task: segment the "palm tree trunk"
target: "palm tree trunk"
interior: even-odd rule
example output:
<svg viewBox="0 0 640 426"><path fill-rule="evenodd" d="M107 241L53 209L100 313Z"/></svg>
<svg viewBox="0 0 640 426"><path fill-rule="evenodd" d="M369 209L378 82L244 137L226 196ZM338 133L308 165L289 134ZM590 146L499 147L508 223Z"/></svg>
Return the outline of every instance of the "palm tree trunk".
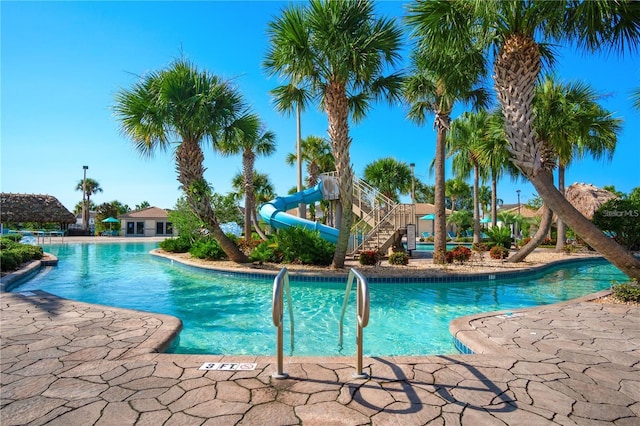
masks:
<svg viewBox="0 0 640 426"><path fill-rule="evenodd" d="M480 243L480 217L479 194L479 174L478 167L477 163L474 163L474 172L473 195L474 210L473 215L473 225L474 229L473 234L473 243Z"/></svg>
<svg viewBox="0 0 640 426"><path fill-rule="evenodd" d="M563 221L558 218L556 225L557 225L557 236L556 251L563 251L565 246L566 238L566 227ZM561 194L565 195L565 167L561 164L559 164L558 169L558 189Z"/></svg>
<svg viewBox="0 0 640 426"><path fill-rule="evenodd" d="M446 244L446 217L445 194L445 145L449 119L447 115L443 116L436 114L436 121L437 132L436 141L435 166L435 180L434 203L435 216L434 223L434 246L433 263L440 264L445 264Z"/></svg>
<svg viewBox="0 0 640 426"><path fill-rule="evenodd" d="M353 217L352 213L353 195L352 191L353 183L353 172L351 168L350 153L350 143L348 119L348 104L345 85L331 81L325 93L325 104L329 125L328 132L331 142L339 184L339 198L342 213L339 228L339 234L331 268L343 268L345 260Z"/></svg>
<svg viewBox="0 0 640 426"><path fill-rule="evenodd" d="M254 154L249 148L243 152L243 169L244 183L245 203L244 226L244 233L245 241L251 241L252 231L251 215L254 209L255 202L254 199L253 172Z"/></svg>
<svg viewBox="0 0 640 426"><path fill-rule="evenodd" d="M541 220L539 228L529 242L526 244L515 253L507 259L507 262L516 263L523 261L531 252L537 248L546 237L552 224L553 213L545 203L543 207Z"/></svg>
<svg viewBox="0 0 640 426"><path fill-rule="evenodd" d="M492 174L491 193L491 216L492 226L497 226L497 179L495 174Z"/></svg>
<svg viewBox="0 0 640 426"><path fill-rule="evenodd" d="M552 179L547 174L541 173L529 178L531 182L545 202L549 205L550 209L570 227L588 244L600 253L610 262L631 278L640 279L640 260L623 247L607 236L589 220L587 219L567 201L565 197L554 187Z"/></svg>
<svg viewBox="0 0 640 426"><path fill-rule="evenodd" d="M259 225L259 222L257 218L257 214L256 209L253 209L251 216L252 218L253 226L256 232L260 237L265 242L268 238L264 232L262 230Z"/></svg>
<svg viewBox="0 0 640 426"><path fill-rule="evenodd" d="M186 196L187 203L199 219L203 221L214 238L218 243L230 260L239 263L247 263L248 259L235 243L228 238L221 230L213 208L210 194L210 190L204 178L204 169L203 165L204 155L198 143L194 141L183 140L176 151L176 160L178 175L178 179Z"/></svg>
<svg viewBox="0 0 640 426"><path fill-rule="evenodd" d="M596 226L573 207L555 187L549 171L555 163L552 151L537 139L533 127L533 103L535 84L540 68L540 55L539 48L533 38L515 33L506 39L495 61L494 74L495 87L505 119L505 128L509 142L508 149L512 156L511 160L531 182L547 206L578 235L608 260L631 278L640 279L640 260L634 257L630 252L602 233Z"/></svg>

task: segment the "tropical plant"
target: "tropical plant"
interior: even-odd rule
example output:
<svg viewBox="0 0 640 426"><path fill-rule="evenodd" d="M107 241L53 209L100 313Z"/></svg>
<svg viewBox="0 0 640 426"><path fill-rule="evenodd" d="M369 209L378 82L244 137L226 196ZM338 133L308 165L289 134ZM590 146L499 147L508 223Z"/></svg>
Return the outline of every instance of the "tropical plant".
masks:
<svg viewBox="0 0 640 426"><path fill-rule="evenodd" d="M134 211L135 210L140 210L151 207L150 203L147 201L143 201L139 204L135 205Z"/></svg>
<svg viewBox="0 0 640 426"><path fill-rule="evenodd" d="M222 259L226 257L226 255L216 240L208 237L204 237L199 239L194 242L189 250L189 252L193 257L201 259L212 260L218 260Z"/></svg>
<svg viewBox="0 0 640 426"><path fill-rule="evenodd" d="M633 103L633 108L639 111L640 111L640 88L636 88L632 91L631 95L631 99Z"/></svg>
<svg viewBox="0 0 640 426"><path fill-rule="evenodd" d="M254 227L254 228L263 240L268 239L259 225L257 211L257 207L275 198L276 196L272 183L270 182L267 174L261 173L254 171L252 180L253 188L254 207L250 213ZM244 196L245 184L244 186L245 178L243 174L239 173L232 178L232 187L234 190L233 196L240 198ZM245 209L245 215L248 213ZM238 210L236 207L236 213Z"/></svg>
<svg viewBox="0 0 640 426"><path fill-rule="evenodd" d="M508 248L511 244L511 229L507 226L492 226L485 232L489 238L489 240L497 245L502 246Z"/></svg>
<svg viewBox="0 0 640 426"><path fill-rule="evenodd" d="M472 256L472 252L469 248L462 246L458 246L452 250L447 252L446 257L446 263L453 263L455 262L459 264L463 264L467 262Z"/></svg>
<svg viewBox="0 0 640 426"><path fill-rule="evenodd" d="M386 157L375 161L365 166L363 176L365 181L373 187L379 190L383 195L397 203L400 199L399 195L411 193L412 185L412 174L411 169L407 163L401 162L391 157Z"/></svg>
<svg viewBox="0 0 640 426"><path fill-rule="evenodd" d="M271 73L280 75L299 87L308 88L311 99L320 102L326 113L329 122L328 131L339 181L340 201L344 213L340 221L340 230L332 265L335 269L344 267L350 229L354 218L351 214L353 172L351 167L350 152L349 117L356 123L364 118L372 101L384 98L392 101L397 99L400 91L401 78L400 74L383 75L383 71L393 66L400 58L401 30L393 20L375 17L373 2L358 0L333 1L311 0L308 6L291 5L269 24L269 49L263 66Z"/></svg>
<svg viewBox="0 0 640 426"><path fill-rule="evenodd" d="M552 75L547 75L536 88L534 104L536 137L545 145L552 149L558 169L558 189L563 195L565 190L565 171L575 158L581 158L588 154L597 159L605 156L610 160L615 149L617 136L621 129L621 120L612 117L612 113L601 107L598 103L599 96L589 84L578 82L561 83ZM557 220L557 250L562 251L566 240L566 228L562 220Z"/></svg>
<svg viewBox="0 0 640 426"><path fill-rule="evenodd" d="M306 182L309 187L315 186L318 182L320 174L335 170L334 159L331 150L331 145L327 139L311 135L301 141L301 156L303 161L306 162L307 177ZM284 159L289 166L295 164L297 160L297 153L289 153Z"/></svg>
<svg viewBox="0 0 640 426"><path fill-rule="evenodd" d="M358 260L361 265L372 266L376 265L380 262L381 258L380 253L376 251L370 250L362 251L359 255Z"/></svg>
<svg viewBox="0 0 640 426"><path fill-rule="evenodd" d="M275 141L275 134L271 131L266 130L265 126L259 122L258 118L254 116L249 119L244 127L236 130L237 134L236 137L226 139L220 143L218 148L223 155L229 155L241 153L242 157L242 169L245 204L244 227L244 233L245 239L251 239L252 220L255 216L256 205L255 198L253 176L254 178L254 166L256 156L268 156L273 154L276 148Z"/></svg>
<svg viewBox="0 0 640 426"><path fill-rule="evenodd" d="M281 113L289 115L295 110L296 116L296 152L293 160L297 165L297 192L301 192L303 188L302 167L302 163L304 156L304 151L303 142L301 134L301 112L305 110L309 102L311 102L311 96L308 88L304 86L305 82L302 82L292 77L291 83L280 86L272 90L271 93L274 97L274 103L277 110ZM299 217L306 217L306 207L302 202L299 206Z"/></svg>
<svg viewBox="0 0 640 426"><path fill-rule="evenodd" d="M640 283L636 280L625 283L617 284L612 286L613 293L613 297L623 302L633 302L637 303L640 302Z"/></svg>
<svg viewBox="0 0 640 426"><path fill-rule="evenodd" d="M416 203L427 203L434 204L435 200L435 185L429 185L425 184L418 180L415 180L415 197Z"/></svg>
<svg viewBox="0 0 640 426"><path fill-rule="evenodd" d="M592 220L594 224L611 236L619 243L630 250L640 250L640 202L632 199L613 199L604 203L594 214Z"/></svg>
<svg viewBox="0 0 640 426"><path fill-rule="evenodd" d="M259 244L252 253L250 257L253 261L281 263L292 263L309 264L325 266L330 264L335 250L335 245L321 238L318 232L305 229L301 227L292 227L278 230L277 234L272 238Z"/></svg>
<svg viewBox="0 0 640 426"><path fill-rule="evenodd" d="M449 6L446 2L434 2L420 1L410 4L407 21L412 28L412 35L416 42L416 46L412 55L412 72L405 85L405 97L410 106L408 117L419 124L425 124L427 114L433 113L435 117L434 125L437 131L434 164L435 168L434 221L434 263L445 263L446 243L445 195L445 147L446 135L450 125L452 109L457 102L469 103L476 108L483 108L487 101L487 93L479 82L484 76L486 72L485 58L481 51L471 46L467 46L463 49L449 48L442 43L458 33L456 27L451 25L452 21L439 19L446 13Z"/></svg>
<svg viewBox="0 0 640 426"><path fill-rule="evenodd" d="M201 144L208 142L215 146L229 138L237 137L247 125L256 122L237 90L217 76L201 70L184 59L177 59L164 70L152 72L142 77L130 89L124 89L117 93L114 111L123 133L132 140L137 151L145 156L151 156L156 150L167 150L175 143L174 153L178 178L189 206L205 224L230 259L235 262L247 262L247 257L221 230L212 203L211 189L204 177L204 155Z"/></svg>
<svg viewBox="0 0 640 426"><path fill-rule="evenodd" d="M388 260L389 264L394 265L399 265L404 266L408 265L409 261L409 258L406 252L395 252L390 255Z"/></svg>
<svg viewBox="0 0 640 426"><path fill-rule="evenodd" d="M457 239L461 238L461 232L473 226L474 221L471 212L464 210L460 210L452 213L448 218L447 223L450 225L455 225L456 229ZM478 240L473 242L479 242Z"/></svg>
<svg viewBox="0 0 640 426"><path fill-rule="evenodd" d="M473 242L480 242L480 181L487 178L487 168L481 168L480 157L480 142L488 133L488 129L490 116L484 109L474 113L466 112L452 122L451 129L447 136L447 157L453 157L453 169L457 177L467 179L473 173Z"/></svg>
<svg viewBox="0 0 640 426"><path fill-rule="evenodd" d="M100 185L97 181L91 178L86 178L86 184L84 180L80 180L76 186L76 191L84 191L86 198L87 205L91 205L91 196L97 193L104 192Z"/></svg>
<svg viewBox="0 0 640 426"><path fill-rule="evenodd" d="M491 248L489 252L492 259L496 259L498 260L505 259L507 258L509 254L509 250L506 248L500 245L496 245Z"/></svg>
<svg viewBox="0 0 640 426"><path fill-rule="evenodd" d="M445 193L449 201L452 213L456 211L456 209L465 208L472 196L472 190L468 183L467 183L461 178L457 177L457 178L447 180L445 183Z"/></svg>
<svg viewBox="0 0 640 426"><path fill-rule="evenodd" d="M578 48L590 51L609 50L636 52L640 43L640 26L638 22L640 2L622 0L614 2L604 0L582 1L484 1L470 2L465 0L437 1L415 0L418 5L435 4L446 12L436 18L431 16L422 18L423 24L445 22L456 30L446 36L432 41L433 49L461 51L476 49L479 41L487 43L485 50L494 54L493 77L498 99L502 107L511 160L531 183L553 212L591 246L630 277L640 279L640 261L627 250L605 235L569 203L554 186L550 170L555 164L552 147L536 136L533 110L535 90L543 59L551 64L553 57L549 43L571 43ZM432 58L452 68L455 64L444 56Z"/></svg>

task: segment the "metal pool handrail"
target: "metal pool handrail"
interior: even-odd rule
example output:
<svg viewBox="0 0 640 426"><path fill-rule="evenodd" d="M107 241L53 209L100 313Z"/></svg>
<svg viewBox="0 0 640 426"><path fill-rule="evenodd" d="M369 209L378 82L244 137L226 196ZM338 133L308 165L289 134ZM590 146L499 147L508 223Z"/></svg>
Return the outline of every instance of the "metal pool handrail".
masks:
<svg viewBox="0 0 640 426"><path fill-rule="evenodd" d="M357 279L356 299L357 311L356 343L357 349L357 365L356 372L353 376L356 378L366 378L369 376L362 371L363 365L363 329L369 324L370 300L368 284L366 278L358 271L353 267L349 273L346 290L340 317L339 332L339 345L342 349L343 339L343 322L354 278Z"/></svg>
<svg viewBox="0 0 640 426"><path fill-rule="evenodd" d="M290 320L290 344L292 352L294 348L294 323L289 283L289 276L286 268L282 268L274 279L272 303L272 312L273 322L277 329L277 372L271 376L277 379L283 379L288 377L287 373L283 372L283 297L283 289L286 294Z"/></svg>

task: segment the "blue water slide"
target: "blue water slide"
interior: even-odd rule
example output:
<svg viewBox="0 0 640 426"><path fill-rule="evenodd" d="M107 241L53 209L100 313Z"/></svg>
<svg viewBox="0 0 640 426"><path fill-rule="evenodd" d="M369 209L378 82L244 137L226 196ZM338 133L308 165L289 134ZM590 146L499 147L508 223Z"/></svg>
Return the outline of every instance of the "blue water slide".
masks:
<svg viewBox="0 0 640 426"><path fill-rule="evenodd" d="M338 238L339 231L335 228L331 227L286 213L287 210L297 207L300 203L309 204L314 203L323 199L322 182L319 182L316 186L291 195L277 198L262 205L259 210L259 214L267 224L274 228L279 229L298 226L313 231L319 231L320 236L324 239L330 242L336 243Z"/></svg>

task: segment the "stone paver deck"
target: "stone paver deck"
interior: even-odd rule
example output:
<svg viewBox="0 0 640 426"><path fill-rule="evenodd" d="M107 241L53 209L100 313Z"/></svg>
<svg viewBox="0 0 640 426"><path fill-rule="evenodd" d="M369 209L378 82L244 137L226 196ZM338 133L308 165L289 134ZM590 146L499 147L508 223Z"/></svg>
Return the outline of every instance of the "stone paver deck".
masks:
<svg viewBox="0 0 640 426"><path fill-rule="evenodd" d="M4 425L132 425L421 425L425 424L522 425L639 425L640 418L640 308L592 303L586 299L514 312L506 316L495 313L463 318L452 322L451 331L477 354L422 357L364 358L368 379L353 379L355 358L285 358L286 380L273 379L276 368L274 357L230 357L203 355L158 354L181 328L180 320L167 316L94 305L63 299L39 291L26 294L1 293L0 366L0 423ZM257 362L256 370L236 372L198 370L204 362Z"/></svg>

